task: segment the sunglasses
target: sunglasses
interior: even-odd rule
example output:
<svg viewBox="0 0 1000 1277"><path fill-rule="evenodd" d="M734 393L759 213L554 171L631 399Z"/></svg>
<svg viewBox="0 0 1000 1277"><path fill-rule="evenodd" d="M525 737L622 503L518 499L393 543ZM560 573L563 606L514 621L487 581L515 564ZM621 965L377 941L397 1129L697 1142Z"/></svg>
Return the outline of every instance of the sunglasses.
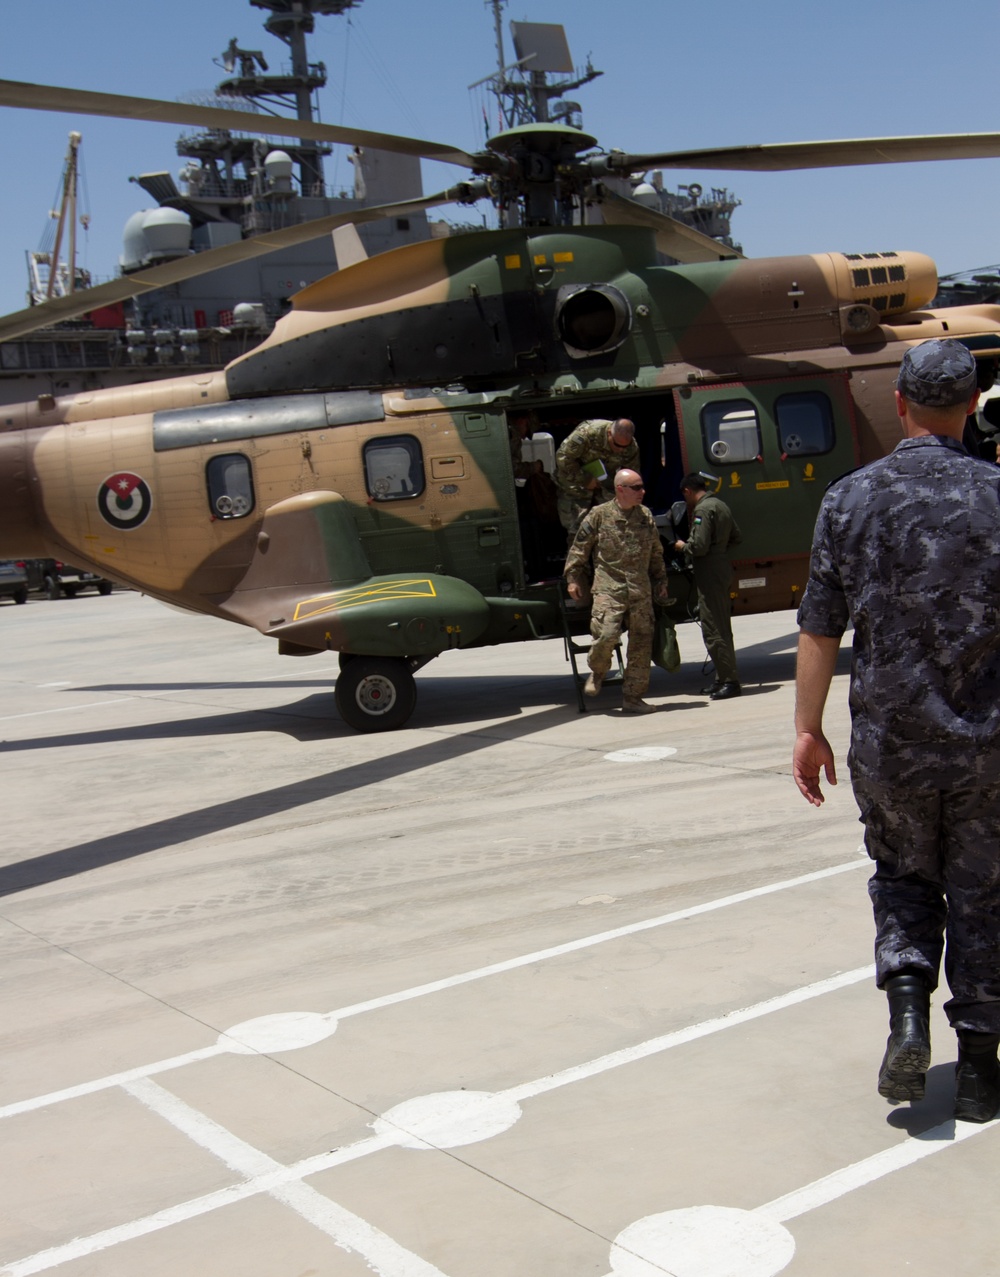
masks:
<svg viewBox="0 0 1000 1277"><path fill-rule="evenodd" d="M623 484L618 486L621 488L634 491L645 491L645 486L642 484Z"/></svg>

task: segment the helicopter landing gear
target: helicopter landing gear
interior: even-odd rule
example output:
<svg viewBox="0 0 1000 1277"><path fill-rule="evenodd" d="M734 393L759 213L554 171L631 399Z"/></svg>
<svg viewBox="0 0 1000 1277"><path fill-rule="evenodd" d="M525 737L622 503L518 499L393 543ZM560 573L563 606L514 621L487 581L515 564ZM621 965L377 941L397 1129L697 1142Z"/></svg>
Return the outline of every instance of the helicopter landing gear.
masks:
<svg viewBox="0 0 1000 1277"><path fill-rule="evenodd" d="M335 686L335 703L342 718L354 730L367 733L399 729L408 721L416 705L416 687L410 664L405 659L356 656L343 664Z"/></svg>

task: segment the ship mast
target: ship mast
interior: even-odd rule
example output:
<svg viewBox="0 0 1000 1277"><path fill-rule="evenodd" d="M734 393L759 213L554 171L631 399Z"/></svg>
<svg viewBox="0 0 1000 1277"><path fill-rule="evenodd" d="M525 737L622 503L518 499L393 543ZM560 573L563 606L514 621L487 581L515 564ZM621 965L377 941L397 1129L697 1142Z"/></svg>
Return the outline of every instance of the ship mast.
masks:
<svg viewBox="0 0 1000 1277"><path fill-rule="evenodd" d="M305 38L315 30L315 15L340 15L361 4L362 0L250 0L255 7L270 11L264 23L265 31L287 44L291 55L290 73L269 73L268 64L261 51L241 48L234 37L223 55L223 65L229 76L218 85L218 93L264 104L275 113L286 114L292 109L299 120L310 122L314 120L314 94L327 84L326 66L323 62L310 63ZM305 141L295 146L285 145L298 164L301 195L308 196L324 194L323 156L330 153L330 148L314 141Z"/></svg>
<svg viewBox="0 0 1000 1277"><path fill-rule="evenodd" d="M520 125L560 120L581 128L579 104L566 101L550 111L550 102L602 75L588 60L585 69L574 71L562 25L519 22L510 23L517 60L509 65L505 60L501 12L508 0L485 0L493 14L498 71L483 81L496 97L505 128L510 129ZM573 72L572 78L549 82L548 72L562 73Z"/></svg>

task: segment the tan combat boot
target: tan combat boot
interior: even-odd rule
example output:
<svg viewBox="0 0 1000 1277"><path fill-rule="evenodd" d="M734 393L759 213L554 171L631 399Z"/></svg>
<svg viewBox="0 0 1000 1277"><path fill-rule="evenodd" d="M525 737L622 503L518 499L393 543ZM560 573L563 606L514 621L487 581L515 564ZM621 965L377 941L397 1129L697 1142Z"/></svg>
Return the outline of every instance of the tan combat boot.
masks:
<svg viewBox="0 0 1000 1277"><path fill-rule="evenodd" d="M623 714L629 715L646 714L658 711L659 707L648 704L640 698L636 697L629 697L624 699L622 710Z"/></svg>

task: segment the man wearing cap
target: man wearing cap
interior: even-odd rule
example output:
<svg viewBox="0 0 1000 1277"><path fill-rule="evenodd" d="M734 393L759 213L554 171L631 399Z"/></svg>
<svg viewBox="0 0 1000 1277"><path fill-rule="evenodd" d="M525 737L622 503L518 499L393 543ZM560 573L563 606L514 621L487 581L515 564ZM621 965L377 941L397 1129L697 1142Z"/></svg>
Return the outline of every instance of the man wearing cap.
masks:
<svg viewBox="0 0 1000 1277"><path fill-rule="evenodd" d="M591 558L594 566L591 618L592 644L588 653L589 676L584 689L586 696L596 697L609 670L615 648L626 626L629 634L626 668L623 679L623 714L641 714L656 710L642 699L649 686L654 627L653 595L661 603L667 600L667 576L660 536L651 512L642 503L644 488L640 474L625 468L616 473L613 500L596 507L585 516L570 549L565 568L568 595L579 602L584 596Z"/></svg>
<svg viewBox="0 0 1000 1277"><path fill-rule="evenodd" d="M555 480L558 488L558 514L571 545L584 518L593 506L609 500L613 495L615 475L623 466L637 471L639 463L639 450L634 438L634 423L625 417L614 420L596 419L582 421L564 441L557 451Z"/></svg>
<svg viewBox="0 0 1000 1277"><path fill-rule="evenodd" d="M966 347L953 340L932 340L906 350L894 398L905 436L890 455L836 482L826 494L817 519L808 584L800 607L794 777L800 791L815 807L823 803L819 771L836 784L833 754L822 730L822 714L847 623L855 625L850 693L852 732L848 763L875 872L869 884L876 926L876 982L888 994L890 1034L878 1078L878 1092L892 1102L921 1099L930 1058L929 1004L943 952L951 996L943 1008L958 1036L955 1117L985 1123L1000 1112L1000 650L1000 473L995 466L968 455L960 443L964 426L978 399L976 364Z"/></svg>

